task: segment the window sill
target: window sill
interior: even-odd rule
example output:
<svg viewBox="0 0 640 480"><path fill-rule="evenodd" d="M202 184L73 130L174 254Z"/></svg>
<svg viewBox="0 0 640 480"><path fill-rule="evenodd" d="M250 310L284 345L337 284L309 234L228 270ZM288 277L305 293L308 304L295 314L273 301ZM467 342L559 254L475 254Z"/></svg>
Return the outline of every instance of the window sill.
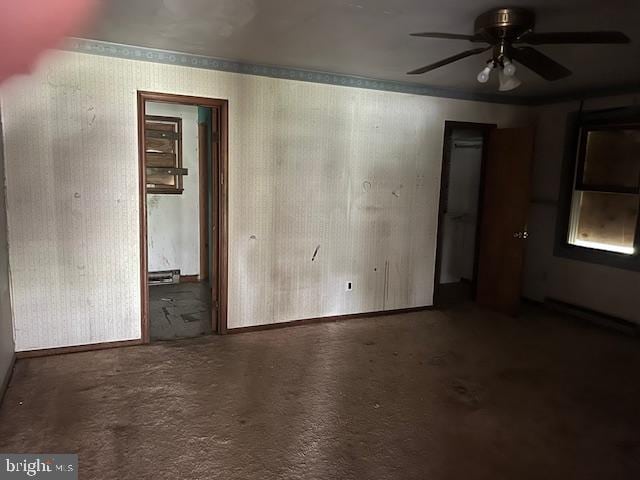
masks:
<svg viewBox="0 0 640 480"><path fill-rule="evenodd" d="M563 258L578 261L606 266L626 270L640 272L640 257L637 252L632 255L607 251L569 244L570 243L564 243L556 246L554 253L555 257Z"/></svg>

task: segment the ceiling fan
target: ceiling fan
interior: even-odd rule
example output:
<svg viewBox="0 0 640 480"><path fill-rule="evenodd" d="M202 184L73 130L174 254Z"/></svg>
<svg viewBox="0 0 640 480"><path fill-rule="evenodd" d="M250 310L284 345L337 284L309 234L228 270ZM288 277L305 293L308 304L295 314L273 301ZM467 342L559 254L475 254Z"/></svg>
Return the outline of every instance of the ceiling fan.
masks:
<svg viewBox="0 0 640 480"><path fill-rule="evenodd" d="M522 82L515 76L516 68L512 61L518 62L550 82L571 75L571 71L534 48L520 45L567 44L628 44L630 40L623 32L611 31L534 33L535 15L531 10L520 8L497 8L484 13L476 18L473 35L427 32L410 34L413 36L446 39L467 40L475 43L486 43L490 45L465 51L424 67L408 72L411 75L422 74L470 56L477 55L492 49L492 56L477 77L479 82L486 83L494 69L499 68L500 91L511 90L518 87Z"/></svg>

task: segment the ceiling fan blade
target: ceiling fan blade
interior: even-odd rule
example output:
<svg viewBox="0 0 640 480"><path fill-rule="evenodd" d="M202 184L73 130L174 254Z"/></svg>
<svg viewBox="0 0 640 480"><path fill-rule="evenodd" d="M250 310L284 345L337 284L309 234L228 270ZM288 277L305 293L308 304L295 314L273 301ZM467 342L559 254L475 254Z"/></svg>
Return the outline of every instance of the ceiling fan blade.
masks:
<svg viewBox="0 0 640 480"><path fill-rule="evenodd" d="M437 62L421 68L408 72L409 75L415 75L424 73L454 62L467 57L479 54L486 51L493 47L489 46L490 47L484 47L472 49L444 59Z"/></svg>
<svg viewBox="0 0 640 480"><path fill-rule="evenodd" d="M595 31L593 32L560 32L542 33L528 32L521 36L517 41L519 43L525 43L533 45L552 44L623 44L630 43L630 40L624 33L616 31Z"/></svg>
<svg viewBox="0 0 640 480"><path fill-rule="evenodd" d="M520 63L545 79L549 81L557 80L571 75L571 71L537 50L531 47L512 48L509 53L512 59Z"/></svg>
<svg viewBox="0 0 640 480"><path fill-rule="evenodd" d="M453 34L449 33L429 32L422 32L420 33L411 33L410 36L433 38L447 39L466 40L473 42L485 42L484 38L478 35Z"/></svg>

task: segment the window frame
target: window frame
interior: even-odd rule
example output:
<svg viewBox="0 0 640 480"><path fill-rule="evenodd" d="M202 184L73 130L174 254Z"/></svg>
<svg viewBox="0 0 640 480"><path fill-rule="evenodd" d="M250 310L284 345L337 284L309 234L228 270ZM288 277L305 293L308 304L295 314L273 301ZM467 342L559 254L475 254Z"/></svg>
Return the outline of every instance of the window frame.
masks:
<svg viewBox="0 0 640 480"><path fill-rule="evenodd" d="M182 118L178 117L157 115L146 115L144 121L144 138L145 146L143 154L145 168L154 168L147 165L146 137L147 135L147 122L171 123L176 125L176 131L172 133L176 136L175 140L176 144L175 151L176 160L173 168L177 170L182 170L183 166L182 151L183 151ZM165 195L167 194L180 195L184 193L182 173L174 175L175 183L174 187L167 185L150 186L148 182L146 186L146 192L149 194L156 194Z"/></svg>
<svg viewBox="0 0 640 480"><path fill-rule="evenodd" d="M589 132L596 132L622 130L636 130L640 131L640 123L623 123L619 124L589 125L581 125L578 132L579 138L579 143L576 173L575 176L575 190L593 192L609 193L632 194L640 194L640 177L636 187L623 187L612 185L600 185L596 184L592 185L584 182L584 171L586 163L588 135ZM582 172L580 178L577 172Z"/></svg>
<svg viewBox="0 0 640 480"><path fill-rule="evenodd" d="M571 227L571 216L574 191L588 191L608 193L638 194L639 189L599 185L586 185L576 172L584 170L587 135L582 132L629 128L640 129L640 107L624 107L599 111L583 112L572 112L567 117L565 137L565 149L557 216L554 255L558 257L633 271L640 271L640 213L637 219L634 243L635 253L631 255L586 247L569 243L569 231Z"/></svg>

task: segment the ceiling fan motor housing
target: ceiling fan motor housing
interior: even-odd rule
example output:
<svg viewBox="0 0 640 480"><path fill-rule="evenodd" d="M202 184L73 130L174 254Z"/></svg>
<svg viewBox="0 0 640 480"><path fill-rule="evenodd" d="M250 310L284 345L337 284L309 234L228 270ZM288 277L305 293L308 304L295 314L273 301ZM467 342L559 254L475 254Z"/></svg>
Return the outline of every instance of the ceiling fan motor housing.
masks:
<svg viewBox="0 0 640 480"><path fill-rule="evenodd" d="M535 22L535 16L532 11L522 8L499 8L484 13L477 17L474 26L475 33L481 36L489 43L494 45L506 41L514 41L524 33L533 29Z"/></svg>
<svg viewBox="0 0 640 480"><path fill-rule="evenodd" d="M465 40L475 43L487 43L489 46L470 49L423 67L407 72L412 75L422 74L460 60L492 50L492 56L478 78L488 77L491 69L497 67L508 68L511 74L501 71L511 77L516 68L512 66L513 62L517 62L549 81L559 80L571 75L571 71L548 56L528 45L563 44L626 44L631 41L623 32L615 31L569 32L550 32L534 33L535 13L529 9L517 7L506 7L496 8L482 14L476 18L474 26L474 35L452 33L430 32L415 33L411 36L446 39Z"/></svg>

